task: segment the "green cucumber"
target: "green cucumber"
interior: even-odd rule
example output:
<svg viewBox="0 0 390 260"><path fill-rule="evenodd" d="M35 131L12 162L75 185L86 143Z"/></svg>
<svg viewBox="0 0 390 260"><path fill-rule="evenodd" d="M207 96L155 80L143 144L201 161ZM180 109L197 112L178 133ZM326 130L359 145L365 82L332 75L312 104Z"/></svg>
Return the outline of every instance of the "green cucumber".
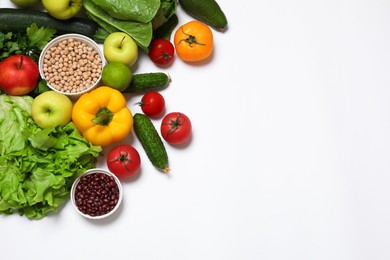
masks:
<svg viewBox="0 0 390 260"><path fill-rule="evenodd" d="M162 89L167 86L170 82L171 81L170 77L166 74L162 72L154 72L150 73L146 73L134 74L131 81L129 85L126 89L121 92L126 93L136 93L152 91L157 91Z"/></svg>
<svg viewBox="0 0 390 260"><path fill-rule="evenodd" d="M81 34L93 39L95 34L99 27L98 24L88 19L79 17L74 17L70 19L66 20L60 20L56 19L51 16L46 12L36 10L26 9L4 8L0 8L0 31L4 33L9 32L25 32L26 28L35 23L39 27L48 27L52 28L56 30L56 35L60 35L64 34L73 33Z"/></svg>
<svg viewBox="0 0 390 260"><path fill-rule="evenodd" d="M188 14L196 19L206 23L215 29L219 31L223 31L227 29L227 19L224 13L218 3L214 0L178 0L179 4Z"/></svg>
<svg viewBox="0 0 390 260"><path fill-rule="evenodd" d="M170 170L168 166L168 156L164 145L156 129L150 119L150 118L143 114L137 113L133 116L134 121L133 128L134 126L134 131L145 151L149 159L154 166L165 173L169 173Z"/></svg>

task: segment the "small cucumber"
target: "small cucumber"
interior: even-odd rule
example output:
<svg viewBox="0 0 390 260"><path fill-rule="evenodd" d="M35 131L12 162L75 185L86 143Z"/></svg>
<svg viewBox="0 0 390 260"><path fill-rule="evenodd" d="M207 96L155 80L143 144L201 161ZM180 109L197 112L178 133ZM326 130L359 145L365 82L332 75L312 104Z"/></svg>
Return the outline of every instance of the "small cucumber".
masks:
<svg viewBox="0 0 390 260"><path fill-rule="evenodd" d="M137 113L133 116L134 122L134 131L145 151L149 159L155 167L164 172L168 174L170 170L168 166L168 156L164 145L156 129L150 119L150 118L143 114Z"/></svg>
<svg viewBox="0 0 390 260"><path fill-rule="evenodd" d="M191 16L201 21L206 23L215 29L219 31L225 31L227 28L227 19L224 13L218 3L214 0L178 0L179 4L183 9L185 11Z"/></svg>
<svg viewBox="0 0 390 260"><path fill-rule="evenodd" d="M155 91L160 90L165 87L169 84L171 80L169 76L166 74L162 72L154 72L150 73L146 73L134 74L130 83L128 87L123 91L121 92L126 93L137 93L142 92Z"/></svg>
<svg viewBox="0 0 390 260"><path fill-rule="evenodd" d="M56 30L56 34L59 35L70 33L76 33L81 34L87 36L93 40L95 33L99 28L98 24L88 19L83 18L79 17L74 17L68 20L63 21L56 19L52 17L46 12L36 10L26 9L4 8L0 8L0 31L4 33L9 32L25 32L26 28L30 26L33 22L39 27L48 27L52 28Z"/></svg>

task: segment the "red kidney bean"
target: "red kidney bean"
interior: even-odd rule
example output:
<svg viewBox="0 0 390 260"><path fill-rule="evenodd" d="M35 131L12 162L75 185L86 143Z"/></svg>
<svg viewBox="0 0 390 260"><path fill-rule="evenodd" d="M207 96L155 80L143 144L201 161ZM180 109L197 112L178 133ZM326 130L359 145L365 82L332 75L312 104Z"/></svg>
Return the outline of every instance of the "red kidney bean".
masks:
<svg viewBox="0 0 390 260"><path fill-rule="evenodd" d="M115 207L118 202L119 198L119 188L113 177L103 173L93 173L81 177L76 187L75 192L75 200L77 208L83 213L92 216L100 216L109 213Z"/></svg>

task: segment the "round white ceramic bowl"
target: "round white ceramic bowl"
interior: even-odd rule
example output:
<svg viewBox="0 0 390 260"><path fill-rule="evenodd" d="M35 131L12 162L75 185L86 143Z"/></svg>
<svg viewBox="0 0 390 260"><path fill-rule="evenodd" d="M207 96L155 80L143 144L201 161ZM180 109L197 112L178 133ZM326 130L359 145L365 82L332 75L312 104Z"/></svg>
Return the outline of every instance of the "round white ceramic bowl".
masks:
<svg viewBox="0 0 390 260"><path fill-rule="evenodd" d="M96 168L88 170L77 178L73 184L71 188L71 201L76 211L84 217L90 219L101 219L106 218L113 214L120 206L122 201L123 193L122 186L120 180L112 173L107 170L99 168ZM77 206L76 199L76 189L80 182L81 178L82 178L88 175L94 174L97 173L101 173L110 176L114 179L117 186L118 186L119 194L118 199L116 204L112 210L102 215L92 216L84 212ZM84 203L86 203L87 199L85 199Z"/></svg>
<svg viewBox="0 0 390 260"><path fill-rule="evenodd" d="M76 40L80 42L84 43L93 48L93 49L99 56L102 62L101 66L101 70L103 69L105 62L105 58L103 53L96 42L90 38L86 36L79 34L75 34L65 34L57 37L53 39L45 46L40 55L39 62L39 69L41 78L46 80L44 69L44 58L46 54L51 48L59 45L63 40L72 39ZM48 87L53 90L60 93L64 94L74 100L79 98L83 94L89 92L94 89L100 85L101 77L101 71L100 75L95 83L82 91L69 93L70 92L64 92L59 90L51 85L47 82Z"/></svg>

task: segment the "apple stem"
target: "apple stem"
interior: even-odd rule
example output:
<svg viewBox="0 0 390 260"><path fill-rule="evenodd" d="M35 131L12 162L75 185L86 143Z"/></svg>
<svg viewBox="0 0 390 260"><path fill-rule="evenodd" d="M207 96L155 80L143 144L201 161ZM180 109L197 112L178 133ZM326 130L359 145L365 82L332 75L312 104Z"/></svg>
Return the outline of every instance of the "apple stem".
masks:
<svg viewBox="0 0 390 260"><path fill-rule="evenodd" d="M124 36L121 41L121 46L126 37Z"/></svg>
<svg viewBox="0 0 390 260"><path fill-rule="evenodd" d="M22 69L23 63L23 55L20 55L20 62L17 67L18 70Z"/></svg>

